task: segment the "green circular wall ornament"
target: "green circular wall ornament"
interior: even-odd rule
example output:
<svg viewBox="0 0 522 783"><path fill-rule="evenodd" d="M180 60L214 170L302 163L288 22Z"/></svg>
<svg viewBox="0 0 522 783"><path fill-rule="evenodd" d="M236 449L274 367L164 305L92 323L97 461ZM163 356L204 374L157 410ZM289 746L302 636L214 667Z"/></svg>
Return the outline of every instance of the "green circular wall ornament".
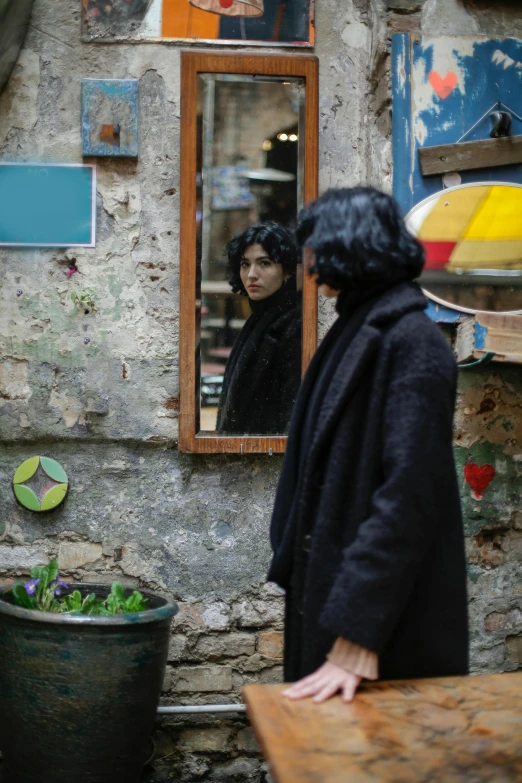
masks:
<svg viewBox="0 0 522 783"><path fill-rule="evenodd" d="M67 475L61 465L51 458L37 456L25 460L16 470L13 480L13 489L15 496L21 505L32 511L39 512L52 510L63 502L67 494L69 487Z"/></svg>

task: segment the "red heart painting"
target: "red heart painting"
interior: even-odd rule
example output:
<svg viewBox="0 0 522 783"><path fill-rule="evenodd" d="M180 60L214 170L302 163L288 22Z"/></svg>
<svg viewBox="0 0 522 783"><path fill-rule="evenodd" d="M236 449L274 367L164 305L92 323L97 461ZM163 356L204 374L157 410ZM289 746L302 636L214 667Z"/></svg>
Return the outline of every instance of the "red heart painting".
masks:
<svg viewBox="0 0 522 783"><path fill-rule="evenodd" d="M429 82L439 98L444 99L448 97L457 85L457 75L453 72L449 72L442 78L435 70L429 73Z"/></svg>
<svg viewBox="0 0 522 783"><path fill-rule="evenodd" d="M482 499L482 494L487 488L495 476L495 470L494 466L488 464L479 466L473 463L467 463L464 468L464 475L465 479L473 491L473 496L478 500Z"/></svg>

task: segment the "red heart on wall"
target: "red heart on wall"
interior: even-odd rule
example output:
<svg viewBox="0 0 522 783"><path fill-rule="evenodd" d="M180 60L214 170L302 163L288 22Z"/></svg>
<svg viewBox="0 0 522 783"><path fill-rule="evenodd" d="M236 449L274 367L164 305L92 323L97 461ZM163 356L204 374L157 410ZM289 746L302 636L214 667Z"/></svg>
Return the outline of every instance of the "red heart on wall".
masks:
<svg viewBox="0 0 522 783"><path fill-rule="evenodd" d="M487 488L495 476L495 470L494 466L488 464L479 466L473 463L467 463L464 468L464 475L465 479L473 491L473 494L476 499L481 499L483 493Z"/></svg>
<svg viewBox="0 0 522 783"><path fill-rule="evenodd" d="M448 97L457 85L457 75L453 72L448 72L443 78L435 71L431 71L428 78L431 85L434 90L439 97L439 98L444 99Z"/></svg>

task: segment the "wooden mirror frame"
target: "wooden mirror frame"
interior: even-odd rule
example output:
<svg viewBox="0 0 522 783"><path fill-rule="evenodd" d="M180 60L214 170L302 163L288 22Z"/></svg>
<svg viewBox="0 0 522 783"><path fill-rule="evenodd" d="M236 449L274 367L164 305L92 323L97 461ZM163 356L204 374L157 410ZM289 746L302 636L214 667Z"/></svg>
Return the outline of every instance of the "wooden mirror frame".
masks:
<svg viewBox="0 0 522 783"><path fill-rule="evenodd" d="M301 77L305 80L306 90L304 142L304 202L308 203L317 197L318 181L318 58L312 55L280 55L234 54L203 51L181 51L181 190L180 243L180 382L179 451L191 453L282 453L285 449L287 436L226 436L208 433L198 435L196 431L197 412L196 343L196 181L197 121L197 78L199 73L236 74ZM302 315L303 319L302 348L302 367L304 373L317 347L317 288L315 282L305 273L303 284Z"/></svg>

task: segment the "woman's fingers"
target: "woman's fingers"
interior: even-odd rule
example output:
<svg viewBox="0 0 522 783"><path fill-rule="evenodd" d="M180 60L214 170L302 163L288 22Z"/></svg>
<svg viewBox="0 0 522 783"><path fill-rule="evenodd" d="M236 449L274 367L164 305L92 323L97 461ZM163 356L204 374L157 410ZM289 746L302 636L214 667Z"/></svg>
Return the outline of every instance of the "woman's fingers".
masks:
<svg viewBox="0 0 522 783"><path fill-rule="evenodd" d="M329 680L323 687L319 689L313 697L313 701L316 703L320 703L325 701L337 693L342 686L342 682L335 680Z"/></svg>
<svg viewBox="0 0 522 783"><path fill-rule="evenodd" d="M361 680L361 678L355 675L350 674L348 680L344 684L342 691L342 700L347 703L352 701L355 695L358 686Z"/></svg>
<svg viewBox="0 0 522 783"><path fill-rule="evenodd" d="M320 668L310 675L307 676L295 683L284 691L283 690L283 695L287 695L295 698L296 694L298 695L317 685L317 683L321 681L324 675L322 666Z"/></svg>
<svg viewBox="0 0 522 783"><path fill-rule="evenodd" d="M290 699L299 699L313 697L314 702L319 703L325 701L340 690L342 694L343 701L348 702L352 701L361 679L358 675L348 672L329 662L325 662L318 670L299 681L283 691L283 695Z"/></svg>
<svg viewBox="0 0 522 783"><path fill-rule="evenodd" d="M305 680L300 681L282 693L289 698L303 698L314 694L323 686L323 682L322 678L316 678L305 683Z"/></svg>

